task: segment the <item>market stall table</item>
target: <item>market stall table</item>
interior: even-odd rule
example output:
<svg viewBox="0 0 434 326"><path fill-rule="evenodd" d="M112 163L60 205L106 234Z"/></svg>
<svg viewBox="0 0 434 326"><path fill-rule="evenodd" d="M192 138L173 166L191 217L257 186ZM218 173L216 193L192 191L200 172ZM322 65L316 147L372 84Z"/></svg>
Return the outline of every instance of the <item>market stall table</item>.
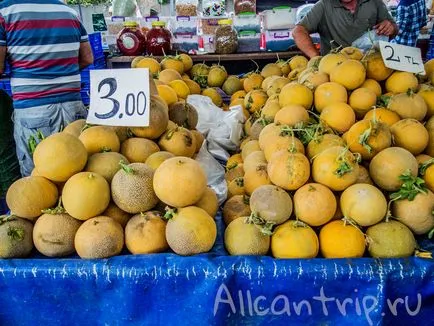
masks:
<svg viewBox="0 0 434 326"><path fill-rule="evenodd" d="M375 325L397 323L401 325L434 325L434 260L413 257L404 259L332 259L286 260L255 256L226 256L221 231L211 253L192 257L181 257L171 253L148 255L127 255L97 260L82 260L78 258L50 259L39 256L31 259L0 260L0 325L42 325L46 324L87 325L91 319L99 325L169 325L173 324L204 325L285 324L296 325ZM429 240L421 246L432 251L434 247Z"/></svg>

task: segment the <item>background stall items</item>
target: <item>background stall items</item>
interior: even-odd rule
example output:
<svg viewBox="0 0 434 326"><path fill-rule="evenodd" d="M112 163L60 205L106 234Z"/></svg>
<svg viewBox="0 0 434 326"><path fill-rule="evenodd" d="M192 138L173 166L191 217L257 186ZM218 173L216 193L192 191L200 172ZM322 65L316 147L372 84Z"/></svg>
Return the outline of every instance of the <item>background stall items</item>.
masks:
<svg viewBox="0 0 434 326"><path fill-rule="evenodd" d="M260 34L255 31L243 31L239 33L238 40L238 53L259 52L260 50Z"/></svg>
<svg viewBox="0 0 434 326"><path fill-rule="evenodd" d="M294 28L296 23L297 10L292 8L288 6L283 6L281 7L276 7L271 10L267 10L262 12L264 25L264 30L277 30Z"/></svg>
<svg viewBox="0 0 434 326"><path fill-rule="evenodd" d="M216 32L216 53L221 54L227 54L236 53L238 46L238 38L237 33L232 26L232 20L228 19L219 21L219 26Z"/></svg>
<svg viewBox="0 0 434 326"><path fill-rule="evenodd" d="M136 22L124 22L124 28L119 34L117 41L117 45L122 54L130 56L142 55L145 51L145 38Z"/></svg>
<svg viewBox="0 0 434 326"><path fill-rule="evenodd" d="M256 0L234 0L234 11L236 15L238 15L242 13L256 13Z"/></svg>
<svg viewBox="0 0 434 326"><path fill-rule="evenodd" d="M253 13L245 13L238 15L233 18L233 25L235 29L238 33L242 31L254 31L258 33L260 33L261 29L261 20L260 16Z"/></svg>
<svg viewBox="0 0 434 326"><path fill-rule="evenodd" d="M202 11L204 16L222 16L226 14L226 1L224 0L203 0L202 5Z"/></svg>
<svg viewBox="0 0 434 326"><path fill-rule="evenodd" d="M176 14L179 16L197 16L198 5L198 1L196 0L177 0L176 3Z"/></svg>
<svg viewBox="0 0 434 326"><path fill-rule="evenodd" d="M146 47L148 54L156 55L157 56L166 55L170 54L171 48L171 34L169 30L165 28L166 23L161 21L157 21L152 23L152 29L147 33L146 42Z"/></svg>

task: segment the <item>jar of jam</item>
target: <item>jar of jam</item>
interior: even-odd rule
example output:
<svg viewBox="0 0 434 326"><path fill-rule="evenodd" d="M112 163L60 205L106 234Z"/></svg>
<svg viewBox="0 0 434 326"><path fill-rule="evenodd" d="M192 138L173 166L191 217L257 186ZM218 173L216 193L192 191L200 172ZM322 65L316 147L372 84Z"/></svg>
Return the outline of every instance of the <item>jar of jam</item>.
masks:
<svg viewBox="0 0 434 326"><path fill-rule="evenodd" d="M147 53L156 56L169 55L171 48L171 33L165 27L165 22L159 21L154 21L152 24L152 29L147 33L146 42Z"/></svg>
<svg viewBox="0 0 434 326"><path fill-rule="evenodd" d="M142 54L145 52L146 40L144 35L139 27L137 22L132 21L124 22L124 27L118 35L117 42L118 47L120 51L123 55L130 56L137 56Z"/></svg>

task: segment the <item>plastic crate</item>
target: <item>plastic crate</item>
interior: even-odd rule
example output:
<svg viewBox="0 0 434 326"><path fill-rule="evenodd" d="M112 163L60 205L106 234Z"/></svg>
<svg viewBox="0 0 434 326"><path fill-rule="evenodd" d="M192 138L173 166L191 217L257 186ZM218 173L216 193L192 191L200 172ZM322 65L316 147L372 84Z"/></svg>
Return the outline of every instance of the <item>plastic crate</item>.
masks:
<svg viewBox="0 0 434 326"><path fill-rule="evenodd" d="M91 46L94 58L99 58L104 57L104 52L102 42L102 37L100 32L96 32L88 35L90 46Z"/></svg>

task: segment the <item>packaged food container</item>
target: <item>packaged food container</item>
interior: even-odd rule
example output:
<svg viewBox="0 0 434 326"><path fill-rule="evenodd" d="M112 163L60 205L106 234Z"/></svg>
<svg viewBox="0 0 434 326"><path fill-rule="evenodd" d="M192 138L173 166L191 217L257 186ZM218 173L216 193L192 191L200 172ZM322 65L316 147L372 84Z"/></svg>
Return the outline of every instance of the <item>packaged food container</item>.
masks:
<svg viewBox="0 0 434 326"><path fill-rule="evenodd" d="M260 52L260 34L255 31L243 31L239 33L238 38L238 53Z"/></svg>
<svg viewBox="0 0 434 326"><path fill-rule="evenodd" d="M145 51L146 42L145 37L142 33L137 22L129 21L131 22L125 22L123 30L119 34L117 40L117 45L120 51L123 55L130 56L135 56L143 54Z"/></svg>
<svg viewBox="0 0 434 326"><path fill-rule="evenodd" d="M267 30L275 30L290 29L295 27L296 22L297 10L287 6L280 7L276 7L271 10L266 10L262 12L263 17L264 29Z"/></svg>
<svg viewBox="0 0 434 326"><path fill-rule="evenodd" d="M148 53L156 56L167 55L171 52L171 34L168 29L165 29L166 23L161 21L156 21L152 23L152 29L147 33L146 42L146 48Z"/></svg>
<svg viewBox="0 0 434 326"><path fill-rule="evenodd" d="M202 33L202 34L209 35L215 35L216 31L219 26L219 21L227 18L201 18L200 21L200 29Z"/></svg>
<svg viewBox="0 0 434 326"><path fill-rule="evenodd" d="M198 37L197 35L187 34L178 34L172 38L172 49L175 51L189 53L196 53L199 49L199 44Z"/></svg>
<svg viewBox="0 0 434 326"><path fill-rule="evenodd" d="M176 14L179 16L197 16L198 6L198 0L176 0L175 4L176 8Z"/></svg>
<svg viewBox="0 0 434 326"><path fill-rule="evenodd" d="M172 18L170 21L170 30L171 30L173 34L186 34L197 35L198 18L197 17L189 16L179 16Z"/></svg>
<svg viewBox="0 0 434 326"><path fill-rule="evenodd" d="M106 23L109 35L117 36L122 30L124 28L124 24L125 18L123 17L119 17L113 16L115 17L107 18L106 19Z"/></svg>
<svg viewBox="0 0 434 326"><path fill-rule="evenodd" d="M272 52L287 51L290 47L295 45L295 42L292 36L291 30L287 29L289 30L283 30L267 31L265 32L266 46L266 50Z"/></svg>
<svg viewBox="0 0 434 326"><path fill-rule="evenodd" d="M238 15L244 13L256 13L256 0L234 0L234 9L235 15Z"/></svg>
<svg viewBox="0 0 434 326"><path fill-rule="evenodd" d="M216 53L221 54L231 54L237 52L238 44L238 38L237 33L233 27L231 19L225 19L219 21L219 26L216 31L216 36L215 40L216 46Z"/></svg>
<svg viewBox="0 0 434 326"><path fill-rule="evenodd" d="M233 25L236 31L239 33L242 31L254 31L258 33L260 33L261 29L261 21L260 16L255 14L255 13L250 12L248 13L243 13L234 17L233 20Z"/></svg>
<svg viewBox="0 0 434 326"><path fill-rule="evenodd" d="M215 53L216 48L215 43L215 35L211 34L204 34L199 37L199 51L202 52L207 53L211 53L209 54Z"/></svg>
<svg viewBox="0 0 434 326"><path fill-rule="evenodd" d="M226 14L226 1L224 0L203 0L202 3L202 12L204 16L218 17Z"/></svg>

